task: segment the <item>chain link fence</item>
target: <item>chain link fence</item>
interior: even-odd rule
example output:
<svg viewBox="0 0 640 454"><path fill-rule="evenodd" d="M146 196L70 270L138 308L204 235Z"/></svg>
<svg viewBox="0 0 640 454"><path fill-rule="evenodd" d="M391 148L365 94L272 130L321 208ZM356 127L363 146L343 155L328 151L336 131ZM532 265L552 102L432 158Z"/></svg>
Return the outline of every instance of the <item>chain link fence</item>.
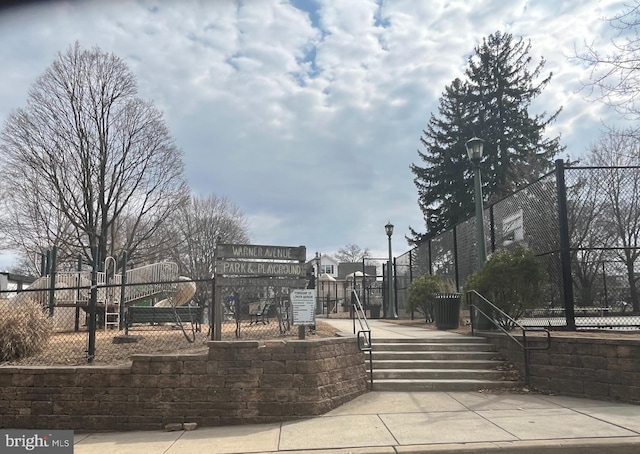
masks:
<svg viewBox="0 0 640 454"><path fill-rule="evenodd" d="M261 286L221 286L220 291L222 307L221 334L221 340L232 340L241 339L246 340L269 339L281 337L297 336L297 328L293 329L293 318L289 287L265 284Z"/></svg>
<svg viewBox="0 0 640 454"><path fill-rule="evenodd" d="M190 352L203 351L210 336L208 311L211 280L198 282L184 278L173 281L155 281L126 284L97 284L93 286L84 273L76 273L72 280L69 274L58 273L53 288L48 277L38 279L27 289L20 292L8 291L0 292L0 303L5 320L1 337L4 344L27 345L39 344L24 354L13 355L4 352L0 359L6 365L82 365L92 362L103 364L126 364L132 354ZM46 332L34 330L43 323L47 327ZM13 320L11 324L6 323L6 319Z"/></svg>
<svg viewBox="0 0 640 454"><path fill-rule="evenodd" d="M556 170L509 196L485 207L484 216L487 249L492 252L515 245L525 246L537 256L546 272L547 278L538 302L526 312L523 324L563 328L640 328L640 300L636 270L640 261L640 167L566 167L558 160ZM405 268L408 261L409 271L403 271L402 275L409 275L411 280L425 274L435 274L443 277L461 291L469 277L477 268L476 221L473 217L426 241L397 259ZM407 284L404 279L397 289L399 294L406 293ZM567 240L562 241L564 227Z"/></svg>
<svg viewBox="0 0 640 454"><path fill-rule="evenodd" d="M6 345L8 339L19 345L37 344L30 351L11 354L8 348L0 351L0 363L4 365L84 365L88 363L109 364L127 364L133 354L156 353L204 352L208 341L213 339L212 297L216 289L214 279L194 280L182 277L178 279L125 283L120 279L104 280L92 287L90 272L60 273L55 275L55 287L51 287L51 276L38 279L27 289L18 292L14 290L0 291L0 309L5 316L2 323L3 331L0 338ZM221 340L249 340L286 338L298 338L298 328L293 326L293 317L289 287L266 284L262 286L218 286L222 307ZM45 333L34 331L35 319L41 320Z"/></svg>

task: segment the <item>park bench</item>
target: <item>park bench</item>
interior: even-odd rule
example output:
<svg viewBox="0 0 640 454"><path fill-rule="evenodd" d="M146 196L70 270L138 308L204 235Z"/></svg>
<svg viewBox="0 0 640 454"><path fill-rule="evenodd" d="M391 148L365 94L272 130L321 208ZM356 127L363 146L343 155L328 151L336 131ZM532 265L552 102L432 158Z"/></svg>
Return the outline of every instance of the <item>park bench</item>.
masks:
<svg viewBox="0 0 640 454"><path fill-rule="evenodd" d="M178 319L182 324L189 323L195 326L196 331L200 331L200 326L202 319L202 308L189 306L166 307L144 306L131 306L127 308L126 321L127 328L137 324L149 324L172 323L178 323Z"/></svg>
<svg viewBox="0 0 640 454"><path fill-rule="evenodd" d="M251 303L249 305L250 326L251 325L260 323L265 324L269 323L268 314L271 305L271 301L259 301L261 302Z"/></svg>

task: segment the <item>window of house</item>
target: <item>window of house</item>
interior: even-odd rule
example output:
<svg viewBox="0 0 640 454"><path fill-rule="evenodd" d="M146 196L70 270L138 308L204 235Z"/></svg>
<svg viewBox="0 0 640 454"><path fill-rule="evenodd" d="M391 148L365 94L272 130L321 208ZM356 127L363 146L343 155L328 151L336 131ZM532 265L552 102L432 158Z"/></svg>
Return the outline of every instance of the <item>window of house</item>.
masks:
<svg viewBox="0 0 640 454"><path fill-rule="evenodd" d="M334 272L334 266L330 264L326 265L321 265L321 273L324 274L333 274Z"/></svg>

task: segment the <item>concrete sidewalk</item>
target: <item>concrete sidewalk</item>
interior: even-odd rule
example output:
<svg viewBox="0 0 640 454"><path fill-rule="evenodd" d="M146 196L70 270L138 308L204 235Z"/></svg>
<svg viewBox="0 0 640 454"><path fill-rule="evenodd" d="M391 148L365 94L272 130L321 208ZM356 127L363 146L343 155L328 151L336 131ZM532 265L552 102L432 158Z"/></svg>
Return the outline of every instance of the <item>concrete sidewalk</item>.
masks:
<svg viewBox="0 0 640 454"><path fill-rule="evenodd" d="M200 428L191 432L137 432L76 434L74 449L75 454L108 454L265 453L269 452L402 453L466 452L491 453L605 453L640 453L640 406L564 397L522 394L506 394L423 392L370 392L320 417L304 420L270 424Z"/></svg>
<svg viewBox="0 0 640 454"><path fill-rule="evenodd" d="M374 319L367 321L371 331L371 335L373 339L390 338L394 339L409 338L436 338L461 337L464 335L441 330L434 330L418 327L391 323L383 320ZM353 334L353 327L354 323L351 319L341 318L318 318L319 321L329 324L338 330L346 334ZM357 321L355 322L356 332L361 329Z"/></svg>
<svg viewBox="0 0 640 454"><path fill-rule="evenodd" d="M107 453L111 454L262 453L284 452L293 453L448 453L577 453L584 454L609 452L640 453L640 406L593 400L525 393L438 392L369 392L320 417L282 423L204 428L189 432L136 432L76 434L74 452L78 454ZM428 337L458 336L457 334L406 327L373 320L371 324L373 338ZM330 319L330 323L343 331L352 332L351 321Z"/></svg>

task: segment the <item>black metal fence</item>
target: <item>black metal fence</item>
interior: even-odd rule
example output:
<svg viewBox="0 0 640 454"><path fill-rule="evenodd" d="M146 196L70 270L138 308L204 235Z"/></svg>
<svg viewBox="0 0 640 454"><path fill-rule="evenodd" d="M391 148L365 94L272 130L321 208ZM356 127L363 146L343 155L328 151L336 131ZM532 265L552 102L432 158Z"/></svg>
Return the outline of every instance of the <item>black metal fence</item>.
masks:
<svg viewBox="0 0 640 454"><path fill-rule="evenodd" d="M132 354L196 352L205 351L207 342L213 339L212 297L215 288L214 279L194 280L186 278L132 282L105 279L92 285L90 274L85 271L55 273L53 280L49 275L37 279L28 289L0 291L0 310L2 314L0 342L32 346L28 354L14 358L0 347L0 365L80 365L89 363L110 364L127 364ZM297 337L298 331L292 325L292 314L288 288L265 287L222 287L223 309L221 336L223 340L241 339L246 340ZM46 320L48 336L44 336L42 330L36 332L36 320ZM37 307L38 314L34 314L33 307Z"/></svg>
<svg viewBox="0 0 640 454"><path fill-rule="evenodd" d="M640 328L640 301L636 268L640 263L640 167L565 167L563 161L557 160L555 170L500 201L485 206L484 215L487 250L492 252L515 245L524 245L538 257L547 273L547 280L539 302L527 313L524 324L568 329L593 328ZM423 274L435 274L447 278L460 292L477 266L476 221L473 217L424 242L396 259L396 267L398 302L406 299L407 282Z"/></svg>
<svg viewBox="0 0 640 454"><path fill-rule="evenodd" d="M36 303L45 318L49 328L49 337L38 340L31 323L17 323L8 327L0 337L11 331L16 343L34 343L40 346L29 354L14 358L1 357L3 364L36 365L80 365L94 362L102 364L123 364L129 362L131 354L162 352L169 353L204 350L209 328L207 313L208 303L200 305L194 301L195 294L211 285L210 281L198 282L186 279L123 284L104 283L92 285L84 277L83 273L58 273L55 279L55 286L51 286L49 275L38 279L27 289L18 293L11 291L0 292L3 313L19 317L31 303Z"/></svg>

